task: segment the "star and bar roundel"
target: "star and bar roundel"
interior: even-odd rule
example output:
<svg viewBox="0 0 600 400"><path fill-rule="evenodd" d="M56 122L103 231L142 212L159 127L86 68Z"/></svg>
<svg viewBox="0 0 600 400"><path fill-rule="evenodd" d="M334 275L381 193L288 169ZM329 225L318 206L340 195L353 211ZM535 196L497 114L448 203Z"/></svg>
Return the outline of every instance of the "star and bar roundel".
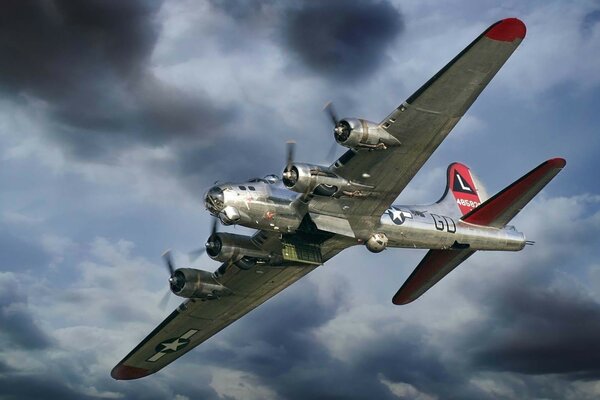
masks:
<svg viewBox="0 0 600 400"><path fill-rule="evenodd" d="M157 345L155 349L156 353L146 361L155 362L167 354L173 353L186 347L190 342L190 338L198 332L198 330L190 329L185 333L178 337L168 339L163 341Z"/></svg>
<svg viewBox="0 0 600 400"><path fill-rule="evenodd" d="M388 214L391 219L396 225L400 225L404 223L405 222L407 218L412 220L413 216L412 213L407 211L400 210L393 206L391 206L387 211Z"/></svg>

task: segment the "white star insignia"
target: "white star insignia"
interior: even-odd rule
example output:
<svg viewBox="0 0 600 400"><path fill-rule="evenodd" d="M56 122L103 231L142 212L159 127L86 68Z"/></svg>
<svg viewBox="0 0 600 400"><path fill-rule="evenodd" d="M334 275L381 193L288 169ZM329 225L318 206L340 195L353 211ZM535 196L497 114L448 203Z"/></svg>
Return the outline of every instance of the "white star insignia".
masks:
<svg viewBox="0 0 600 400"><path fill-rule="evenodd" d="M388 213L393 222L397 224L403 224L406 218L412 218L412 214L411 213L396 209L397 208L391 207L392 208L388 209Z"/></svg>
<svg viewBox="0 0 600 400"><path fill-rule="evenodd" d="M175 340L169 343L165 342L161 343L163 347L162 352L174 352L178 350L181 347L186 345L188 341L186 340L181 340L180 342L180 338L176 338Z"/></svg>

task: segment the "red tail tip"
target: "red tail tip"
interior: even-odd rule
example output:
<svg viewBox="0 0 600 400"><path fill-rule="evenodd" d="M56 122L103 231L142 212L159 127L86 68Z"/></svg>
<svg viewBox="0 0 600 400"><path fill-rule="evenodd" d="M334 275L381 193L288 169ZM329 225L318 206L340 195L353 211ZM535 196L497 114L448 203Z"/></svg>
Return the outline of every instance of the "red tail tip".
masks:
<svg viewBox="0 0 600 400"><path fill-rule="evenodd" d="M491 39L499 41L512 42L517 39L523 39L526 34L526 27L524 23L520 20L516 18L508 18L502 20L498 22L493 25L486 31L485 36Z"/></svg>

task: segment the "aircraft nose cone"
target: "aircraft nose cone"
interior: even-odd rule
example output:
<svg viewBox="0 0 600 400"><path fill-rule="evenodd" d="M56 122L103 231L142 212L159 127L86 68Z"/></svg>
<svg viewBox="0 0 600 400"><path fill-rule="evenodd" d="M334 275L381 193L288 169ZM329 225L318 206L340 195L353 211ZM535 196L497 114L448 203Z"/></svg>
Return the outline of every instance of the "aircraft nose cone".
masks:
<svg viewBox="0 0 600 400"><path fill-rule="evenodd" d="M224 207L224 196L223 189L217 186L210 189L206 194L205 199L205 205L207 209L212 213L210 214L217 215Z"/></svg>

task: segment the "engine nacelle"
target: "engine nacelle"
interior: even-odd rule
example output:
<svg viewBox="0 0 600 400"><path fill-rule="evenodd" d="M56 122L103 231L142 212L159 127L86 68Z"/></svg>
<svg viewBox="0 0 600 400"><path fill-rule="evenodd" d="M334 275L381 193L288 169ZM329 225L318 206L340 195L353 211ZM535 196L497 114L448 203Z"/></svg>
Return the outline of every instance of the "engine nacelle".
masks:
<svg viewBox="0 0 600 400"><path fill-rule="evenodd" d="M389 147L398 146L401 144L397 139L382 128L376 123L362 119L347 118L339 121L334 129L334 136L336 141L343 146L357 150L360 149L386 149Z"/></svg>
<svg viewBox="0 0 600 400"><path fill-rule="evenodd" d="M287 188L299 193L312 194L319 196L332 197L341 194L356 191L356 185L349 184L349 181L338 176L325 167L308 164L293 164L283 172L283 182Z"/></svg>
<svg viewBox="0 0 600 400"><path fill-rule="evenodd" d="M232 294L231 291L216 280L211 272L189 268L180 268L175 271L169 280L171 291L178 296L186 298L213 299Z"/></svg>
<svg viewBox="0 0 600 400"><path fill-rule="evenodd" d="M206 244L206 252L212 259L223 262L231 260L238 261L243 258L255 258L268 260L270 258L270 254L258 248L252 241L250 236L218 232L210 236Z"/></svg>
<svg viewBox="0 0 600 400"><path fill-rule="evenodd" d="M365 246L366 246L368 250L374 253L378 253L384 250L387 246L388 242L388 237L383 233L375 233L365 242Z"/></svg>

